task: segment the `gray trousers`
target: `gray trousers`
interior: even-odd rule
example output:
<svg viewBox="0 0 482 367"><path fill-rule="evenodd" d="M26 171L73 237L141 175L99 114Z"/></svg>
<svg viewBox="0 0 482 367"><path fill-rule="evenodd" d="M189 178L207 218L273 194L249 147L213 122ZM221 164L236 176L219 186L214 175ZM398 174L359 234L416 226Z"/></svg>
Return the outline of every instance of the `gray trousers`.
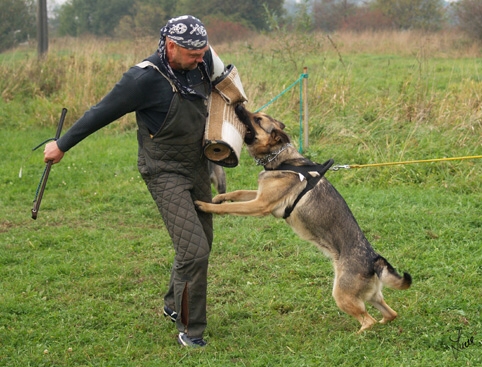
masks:
<svg viewBox="0 0 482 367"><path fill-rule="evenodd" d="M200 195L197 181L195 187L189 178L173 174L161 174L149 181L148 187L159 209L166 227L171 237L176 254L171 274L168 291L165 296L165 304L179 313L176 324L179 331L185 332L191 337L202 337L207 324L206 315L206 305L208 261L211 248L213 235L212 224L212 216L196 211L193 200L200 199L206 195ZM208 179L207 184L210 194L210 184Z"/></svg>
<svg viewBox="0 0 482 367"><path fill-rule="evenodd" d="M207 161L202 154L199 144L189 144L165 147L161 149L144 131L139 131L139 144L138 168L160 212L165 225L171 237L175 253L175 257L170 277L169 288L164 299L165 304L178 313L176 324L178 331L187 333L189 337L202 337L207 324L206 311L208 261L213 239L213 228L212 215L196 210L193 200L211 201L211 189Z"/></svg>

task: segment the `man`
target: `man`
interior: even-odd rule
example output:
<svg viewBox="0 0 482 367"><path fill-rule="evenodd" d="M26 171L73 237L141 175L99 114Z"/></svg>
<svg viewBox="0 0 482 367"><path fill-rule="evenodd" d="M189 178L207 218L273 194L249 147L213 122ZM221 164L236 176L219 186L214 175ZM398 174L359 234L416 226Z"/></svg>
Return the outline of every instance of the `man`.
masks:
<svg viewBox="0 0 482 367"><path fill-rule="evenodd" d="M165 297L164 314L174 321L179 332L178 341L183 346L197 347L206 345L203 334L207 324L206 311L207 273L209 256L213 238L212 215L196 211L194 200L211 201L210 181L207 161L203 154L202 145L207 113L208 99L212 90L212 82L224 72L224 65L208 44L206 29L200 20L190 15L170 19L162 30L157 52L127 71L111 91L96 105L89 110L58 140L47 144L44 151L44 162L51 160L55 163L59 162L67 151L89 135L129 112L135 112L138 128L138 169L158 207L174 245L175 255L168 291Z"/></svg>

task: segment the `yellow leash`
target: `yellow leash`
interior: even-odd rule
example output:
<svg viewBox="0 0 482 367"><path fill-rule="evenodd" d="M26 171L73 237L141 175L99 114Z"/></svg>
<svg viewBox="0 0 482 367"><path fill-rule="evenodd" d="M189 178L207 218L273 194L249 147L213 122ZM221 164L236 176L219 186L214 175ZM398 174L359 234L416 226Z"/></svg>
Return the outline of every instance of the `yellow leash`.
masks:
<svg viewBox="0 0 482 367"><path fill-rule="evenodd" d="M330 168L330 170L337 171L341 169L361 168L370 167L376 167L396 165L400 165L420 163L439 162L444 161L463 160L474 159L478 159L482 158L482 154L477 156L465 156L461 157L441 158L433 159L419 160L415 160L395 162L378 163L370 164L364 164L342 165L335 165Z"/></svg>

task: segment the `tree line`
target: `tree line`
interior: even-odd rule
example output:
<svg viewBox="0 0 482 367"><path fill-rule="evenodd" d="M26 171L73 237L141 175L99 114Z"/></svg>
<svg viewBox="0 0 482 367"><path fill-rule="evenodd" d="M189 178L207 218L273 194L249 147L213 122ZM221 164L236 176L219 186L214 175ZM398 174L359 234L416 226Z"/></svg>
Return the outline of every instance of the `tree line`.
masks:
<svg viewBox="0 0 482 367"><path fill-rule="evenodd" d="M482 0L460 0L448 3L444 0L296 0L246 0L234 2L218 0L69 0L54 10L50 17L50 34L61 36L76 36L88 35L131 38L136 36L157 34L160 28L168 19L180 14L192 14L202 19L208 28L212 40L216 42L229 41L244 37L251 32L262 32L272 30L272 20L276 19L277 24L292 30L333 32L340 30L350 30L355 31L389 29L422 29L432 31L453 27L457 27L464 31L472 38L482 41ZM0 4L0 52L27 40L36 38L36 12L37 0L2 0Z"/></svg>
<svg viewBox="0 0 482 367"><path fill-rule="evenodd" d="M116 0L71 0L58 9L58 31L59 35L79 36L85 34L91 34L99 36L126 36L147 33L158 32L159 28L166 23L168 19L181 14L193 14L207 23L213 23L217 20L228 21L241 24L248 29L257 30L262 30L266 28L265 15L265 7L271 12L282 13L284 0L247 0L232 2L221 0Z"/></svg>

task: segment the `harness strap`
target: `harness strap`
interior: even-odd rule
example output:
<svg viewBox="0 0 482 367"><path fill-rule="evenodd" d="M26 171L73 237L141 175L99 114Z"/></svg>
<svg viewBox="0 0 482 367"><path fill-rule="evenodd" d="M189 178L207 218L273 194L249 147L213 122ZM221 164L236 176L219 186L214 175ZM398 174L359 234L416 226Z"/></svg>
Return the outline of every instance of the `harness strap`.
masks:
<svg viewBox="0 0 482 367"><path fill-rule="evenodd" d="M328 159L325 163L321 164L308 165L300 166L296 166L288 164L282 164L275 169L278 170L287 170L294 171L304 176L307 181L306 187L300 193L292 205L285 208L285 212L283 218L284 219L288 218L301 198L308 192L315 187L324 175L334 163L334 159ZM312 172L315 171L320 175L313 176L308 172Z"/></svg>
<svg viewBox="0 0 482 367"><path fill-rule="evenodd" d="M136 66L144 69L148 67L149 66L153 68L159 72L171 85L173 91L175 94L178 90L175 84L153 63L147 60L145 60L135 65Z"/></svg>

